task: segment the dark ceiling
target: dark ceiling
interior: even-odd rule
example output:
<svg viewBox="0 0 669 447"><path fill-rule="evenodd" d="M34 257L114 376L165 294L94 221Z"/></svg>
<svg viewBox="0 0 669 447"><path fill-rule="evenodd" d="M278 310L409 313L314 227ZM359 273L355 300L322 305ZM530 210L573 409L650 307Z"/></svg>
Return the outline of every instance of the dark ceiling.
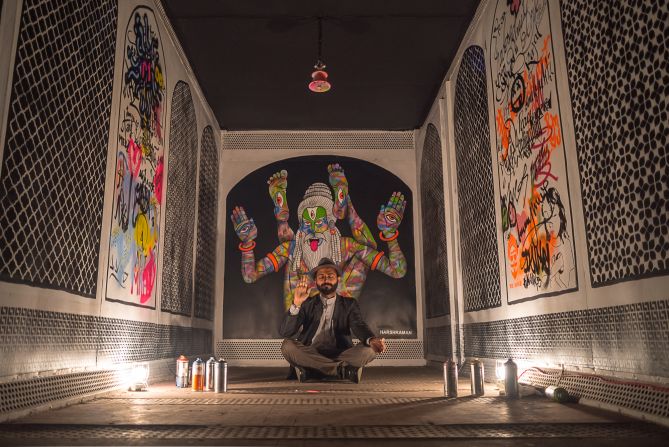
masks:
<svg viewBox="0 0 669 447"><path fill-rule="evenodd" d="M209 104L214 112L222 129L233 130L403 130L421 127L480 0L333 0L329 1L305 0L161 0ZM329 92L320 94L310 92L307 87L318 55L318 17L322 17L322 54L333 87Z"/></svg>

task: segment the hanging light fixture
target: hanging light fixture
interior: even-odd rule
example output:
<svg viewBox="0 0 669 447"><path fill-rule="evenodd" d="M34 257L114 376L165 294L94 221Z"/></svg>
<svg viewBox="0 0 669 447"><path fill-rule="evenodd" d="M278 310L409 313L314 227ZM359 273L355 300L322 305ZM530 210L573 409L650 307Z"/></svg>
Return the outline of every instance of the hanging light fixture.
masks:
<svg viewBox="0 0 669 447"><path fill-rule="evenodd" d="M328 74L325 70L326 66L322 60L322 18L318 16L318 58L316 63L314 66L315 71L311 73L312 80L309 84L309 88L312 92L319 93L325 93L331 89L331 85L328 79Z"/></svg>

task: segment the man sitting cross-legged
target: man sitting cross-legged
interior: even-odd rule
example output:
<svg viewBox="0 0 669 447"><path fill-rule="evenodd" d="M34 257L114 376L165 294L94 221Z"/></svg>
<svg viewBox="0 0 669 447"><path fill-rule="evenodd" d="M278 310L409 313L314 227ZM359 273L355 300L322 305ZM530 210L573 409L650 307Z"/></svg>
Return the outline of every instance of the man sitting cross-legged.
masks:
<svg viewBox="0 0 669 447"><path fill-rule="evenodd" d="M281 337L286 337L281 346L282 354L294 368L299 381L303 382L310 378L320 378L326 376L348 379L356 383L360 382L363 367L375 358L377 353L385 352L385 340L375 336L363 319L357 300L336 295L339 278L341 274L339 267L328 258L324 258L309 272L320 294L310 297L307 289L308 281L306 277L301 278L295 290L292 304L285 315L280 328ZM351 332L362 342L354 347L351 338Z"/></svg>

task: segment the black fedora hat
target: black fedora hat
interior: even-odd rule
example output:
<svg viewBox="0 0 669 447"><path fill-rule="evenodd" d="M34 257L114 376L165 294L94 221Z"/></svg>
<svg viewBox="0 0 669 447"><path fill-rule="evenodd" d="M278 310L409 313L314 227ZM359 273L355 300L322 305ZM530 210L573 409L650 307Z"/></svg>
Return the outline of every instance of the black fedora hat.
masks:
<svg viewBox="0 0 669 447"><path fill-rule="evenodd" d="M334 263L330 258L324 257L319 261L318 265L313 268L308 274L311 279L314 280L317 273L319 269L327 267L334 268L338 276L341 276L341 270L338 265Z"/></svg>

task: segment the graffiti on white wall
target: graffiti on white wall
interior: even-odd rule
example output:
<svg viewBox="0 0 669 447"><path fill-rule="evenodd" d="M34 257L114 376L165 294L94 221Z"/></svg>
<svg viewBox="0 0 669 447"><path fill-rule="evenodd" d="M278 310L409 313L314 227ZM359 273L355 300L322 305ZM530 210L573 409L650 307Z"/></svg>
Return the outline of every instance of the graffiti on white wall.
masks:
<svg viewBox="0 0 669 447"><path fill-rule="evenodd" d="M131 14L125 34L122 83L119 112L117 149L114 178L114 189L107 275L106 299L155 309L155 291L162 197L165 106L165 76L161 43L154 14L148 7L138 7Z"/></svg>
<svg viewBox="0 0 669 447"><path fill-rule="evenodd" d="M489 45L491 78L494 106L496 138L495 146L499 180L506 280L509 303L577 289L576 265L564 143L555 75L554 47L547 0L498 0L494 15Z"/></svg>

